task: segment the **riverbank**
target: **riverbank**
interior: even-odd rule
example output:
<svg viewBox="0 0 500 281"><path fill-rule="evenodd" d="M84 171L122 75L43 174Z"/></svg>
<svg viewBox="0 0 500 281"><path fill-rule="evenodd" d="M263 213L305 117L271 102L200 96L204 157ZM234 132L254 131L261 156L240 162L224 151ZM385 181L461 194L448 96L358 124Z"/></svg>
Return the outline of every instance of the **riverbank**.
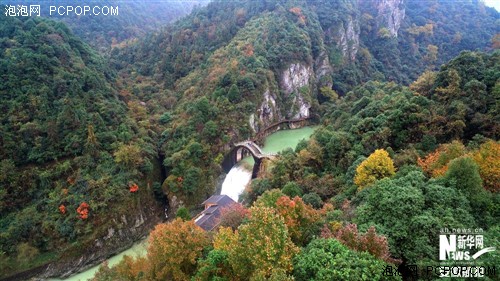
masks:
<svg viewBox="0 0 500 281"><path fill-rule="evenodd" d="M108 266L112 266L118 264L122 260L125 255L132 257L137 257L146 255L147 250L147 238L146 238L134 244L133 246L126 250L106 260L108 262ZM77 281L79 280L84 281L93 278L95 274L98 270L101 265L102 264L98 264L84 271L64 279L54 278L50 278L46 280L51 281Z"/></svg>
<svg viewBox="0 0 500 281"><path fill-rule="evenodd" d="M286 130L276 132L266 137L262 149L266 153L277 153L287 148L295 148L298 143L303 139L308 139L313 133L317 126L311 126L298 129ZM221 194L226 194L236 200L239 195L244 189L251 179L251 168L254 160L250 157L243 160L230 171L224 180L222 187ZM109 266L119 263L125 255L136 257L146 254L147 246L146 238L122 252L107 259ZM47 279L50 281L74 281L91 279L97 271L100 265L100 263L89 268L84 271L71 276L67 278L59 278Z"/></svg>

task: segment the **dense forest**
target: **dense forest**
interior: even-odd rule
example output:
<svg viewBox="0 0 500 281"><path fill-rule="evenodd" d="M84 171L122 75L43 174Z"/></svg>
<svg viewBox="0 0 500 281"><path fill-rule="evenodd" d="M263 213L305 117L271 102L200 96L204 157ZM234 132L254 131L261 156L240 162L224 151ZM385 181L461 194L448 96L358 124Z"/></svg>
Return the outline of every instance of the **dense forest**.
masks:
<svg viewBox="0 0 500 281"><path fill-rule="evenodd" d="M357 7L358 1L221 1L211 3L204 9L198 10L157 34L153 34L127 48L114 50L111 63L118 71L119 79L131 95L139 97L159 119L161 130L161 151L166 156L163 162L170 174L163 184L163 190L189 202L200 202L213 191L220 170L219 165L227 149L225 145L248 138L271 123L284 119L316 114L322 115L327 102L334 100L361 83L371 80L400 82L407 85L418 78L422 72L436 70L439 64L459 55L460 50L469 49L493 50L498 13L480 3L411 1L405 6L399 1L400 6L384 6L373 0L372 6ZM451 9L467 11L468 24L474 31L466 31L466 25L456 23L447 11ZM401 21L399 25L386 21L387 13L400 13L411 8L416 14L400 15ZM463 39L452 48L446 47L450 40L448 33L461 33ZM411 29L431 29L419 35L412 34ZM435 53L429 54L428 45L436 46ZM404 54L410 47L415 51L410 54ZM372 17L371 21L364 23L361 19ZM180 185L177 178L185 179ZM444 23L435 23L438 19Z"/></svg>
<svg viewBox="0 0 500 281"><path fill-rule="evenodd" d="M136 211L140 197L150 198L154 180L160 186L156 149L148 124L142 120L144 116L129 114L129 106L111 83L116 75L90 47L74 36L64 24L38 19L22 19L2 17L0 28L1 39L0 74L2 81L0 88L0 105L2 113L0 128L0 172L1 176L0 209L0 223L2 231L0 235L0 261L3 275L14 267L25 269L55 258L62 253L79 252L87 239L94 239L107 230L105 222L111 215L110 208L120 214ZM133 194L128 188L137 183L143 189Z"/></svg>
<svg viewBox="0 0 500 281"><path fill-rule="evenodd" d="M210 1L206 0L174 1L155 1L151 2L108 0L103 1L99 0L80 1L62 0L56 2L42 1L22 1L22 5L40 5L42 9L41 16L64 22L73 32L77 36L90 45L98 52L104 54L109 54L112 48L120 48L135 40L137 40L148 33L156 31L161 27L178 19L190 13L192 9L206 5ZM100 11L104 7L117 7L118 15L77 16L73 13L64 14L66 10L61 9L62 16L54 11L51 15L47 4L57 7L98 6ZM17 5L20 1L12 0L4 0L2 4L11 5Z"/></svg>
<svg viewBox="0 0 500 281"><path fill-rule="evenodd" d="M113 268L102 267L94 280L190 280L242 280L389 280L401 278L384 276L382 270L387 264L400 265L416 264L424 275L425 266L438 263L438 229L480 228L485 231L484 244L499 247L499 164L500 154L499 131L500 55L498 51L492 54L465 52L445 65L437 72L426 72L408 87L389 82L369 82L350 91L345 97L323 104L325 113L321 121L322 125L309 141L300 143L295 150L284 151L278 161L270 164L270 168L261 178L254 180L244 196L248 208L233 210L223 215L220 229L212 236L195 227L192 221L177 221L157 226L151 234L148 256L136 259L128 258ZM496 253L481 259L481 266L494 266L500 263L500 255ZM496 280L490 276L484 280Z"/></svg>
<svg viewBox="0 0 500 281"><path fill-rule="evenodd" d="M58 18L0 17L0 202L0 278L54 262L75 259L99 243L148 222L135 233L137 239L160 220L165 205L181 205L194 212L202 201L215 192L222 173L221 164L232 143L252 137L272 123L286 119L309 118L320 126L309 140L281 153L247 188L240 198L244 206L223 215L220 228L210 234L195 226L186 214L168 223L157 225L150 235L148 254L141 258L127 258L115 267L102 266L94 280L381 280L402 279L383 275L383 267L415 264L422 268L439 263L439 229L471 228L484 230L484 245L499 248L500 164L500 60L499 13L480 1L356 0L327 1L291 0L228 1L216 0L167 26L157 29L207 0L174 4L134 2L122 10L128 16L113 18ZM498 251L481 256L480 265L491 266L500 264ZM111 252L123 246L113 244Z"/></svg>

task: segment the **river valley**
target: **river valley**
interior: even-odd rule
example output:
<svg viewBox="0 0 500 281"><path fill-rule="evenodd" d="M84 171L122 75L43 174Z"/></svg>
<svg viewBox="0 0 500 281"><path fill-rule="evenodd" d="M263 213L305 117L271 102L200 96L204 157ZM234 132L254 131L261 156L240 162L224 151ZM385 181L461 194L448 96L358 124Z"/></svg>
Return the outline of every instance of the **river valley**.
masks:
<svg viewBox="0 0 500 281"><path fill-rule="evenodd" d="M295 148L298 143L303 139L308 139L317 127L309 126L298 129L278 131L266 137L262 151L265 153L277 153L287 148ZM253 158L247 157L234 166L227 175L223 183L221 193L227 195L236 201L251 179L251 168L253 164ZM125 255L135 257L145 255L147 247L147 238L135 244L130 248L108 259L109 266L119 263ZM70 281L87 280L93 277L99 268L99 264L82 272L65 279L49 279L49 281Z"/></svg>

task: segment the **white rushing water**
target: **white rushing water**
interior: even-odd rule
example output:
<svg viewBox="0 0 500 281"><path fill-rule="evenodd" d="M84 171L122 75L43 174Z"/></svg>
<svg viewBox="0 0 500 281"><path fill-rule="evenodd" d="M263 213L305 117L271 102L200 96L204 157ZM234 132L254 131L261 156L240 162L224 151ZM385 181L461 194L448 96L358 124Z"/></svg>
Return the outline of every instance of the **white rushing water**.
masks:
<svg viewBox="0 0 500 281"><path fill-rule="evenodd" d="M237 202L239 196L244 190L251 180L251 171L254 162L252 157L246 157L232 168L226 177L222 185L221 195L227 195ZM268 153L277 153L286 148L295 148L298 143L303 139L309 139L316 127L305 127L300 129L288 130L284 130L276 132L265 138L265 142L263 147L261 147L263 152Z"/></svg>
<svg viewBox="0 0 500 281"><path fill-rule="evenodd" d="M226 176L226 177L222 185L221 195L227 195L235 201L238 202L239 195L243 192L248 183L250 182L252 173L242 164L236 164L230 171Z"/></svg>
<svg viewBox="0 0 500 281"><path fill-rule="evenodd" d="M252 157L246 157L232 168L228 174L227 174L222 186L221 194L227 195L237 202L240 195L251 180L251 170L254 164ZM301 139L308 139L314 131L315 127L305 127L300 129L279 131L268 136L265 141L265 144L262 148L263 152L268 153L276 153L285 148L294 148ZM114 265L121 261L124 255L128 255L133 257L144 256L146 253L147 243L145 239L127 250L109 259L108 258L109 266ZM99 265L97 265L85 271L65 279L48 279L51 281L68 281L87 280L92 278L98 269Z"/></svg>

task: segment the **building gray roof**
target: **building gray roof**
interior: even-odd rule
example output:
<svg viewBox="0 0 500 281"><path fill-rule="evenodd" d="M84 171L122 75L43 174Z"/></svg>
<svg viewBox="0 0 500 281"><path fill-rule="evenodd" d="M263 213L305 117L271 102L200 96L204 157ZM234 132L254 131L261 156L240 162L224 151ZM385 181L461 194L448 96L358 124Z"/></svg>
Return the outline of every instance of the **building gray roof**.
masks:
<svg viewBox="0 0 500 281"><path fill-rule="evenodd" d="M221 206L225 206L227 205L236 203L235 201L228 196L226 195L213 195L202 203L203 205L210 204L215 204Z"/></svg>
<svg viewBox="0 0 500 281"><path fill-rule="evenodd" d="M217 227L220 222L221 210L223 208L231 207L232 205L237 204L233 199L226 195L214 195L209 198L202 203L205 205L210 204L210 206L196 216L195 224L199 226L203 229L207 231L213 230Z"/></svg>

